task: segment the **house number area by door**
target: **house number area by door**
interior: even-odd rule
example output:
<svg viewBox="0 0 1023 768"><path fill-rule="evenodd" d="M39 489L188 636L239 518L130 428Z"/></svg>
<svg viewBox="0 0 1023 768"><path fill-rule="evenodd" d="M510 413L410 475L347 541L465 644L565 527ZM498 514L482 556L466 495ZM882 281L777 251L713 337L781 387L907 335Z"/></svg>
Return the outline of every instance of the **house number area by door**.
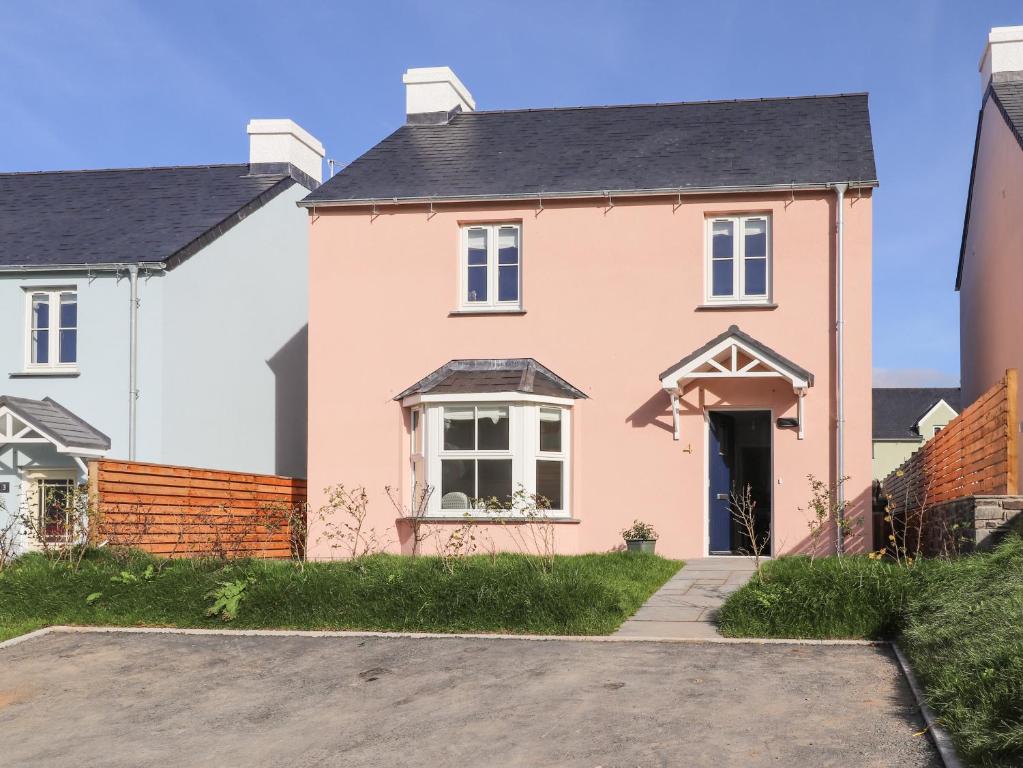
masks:
<svg viewBox="0 0 1023 768"><path fill-rule="evenodd" d="M0 493L10 493L10 482L0 482Z"/></svg>

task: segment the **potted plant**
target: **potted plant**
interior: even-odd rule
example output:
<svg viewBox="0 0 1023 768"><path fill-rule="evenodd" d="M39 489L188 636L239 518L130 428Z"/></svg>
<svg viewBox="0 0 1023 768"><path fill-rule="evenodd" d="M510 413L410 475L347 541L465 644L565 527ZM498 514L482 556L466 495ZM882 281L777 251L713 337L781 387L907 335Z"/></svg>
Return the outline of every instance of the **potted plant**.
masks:
<svg viewBox="0 0 1023 768"><path fill-rule="evenodd" d="M628 551L635 552L654 553L655 545L658 535L652 526L636 519L631 526L620 533L625 541Z"/></svg>

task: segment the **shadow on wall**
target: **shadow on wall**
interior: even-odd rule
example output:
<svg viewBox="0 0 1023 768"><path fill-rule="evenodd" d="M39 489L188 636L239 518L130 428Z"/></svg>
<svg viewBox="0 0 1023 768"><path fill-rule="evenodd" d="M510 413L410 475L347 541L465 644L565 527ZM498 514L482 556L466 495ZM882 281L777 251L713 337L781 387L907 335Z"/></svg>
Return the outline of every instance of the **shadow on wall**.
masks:
<svg viewBox="0 0 1023 768"><path fill-rule="evenodd" d="M266 362L275 376L275 399L274 420L275 442L275 474L304 478L307 474L308 325L305 325Z"/></svg>

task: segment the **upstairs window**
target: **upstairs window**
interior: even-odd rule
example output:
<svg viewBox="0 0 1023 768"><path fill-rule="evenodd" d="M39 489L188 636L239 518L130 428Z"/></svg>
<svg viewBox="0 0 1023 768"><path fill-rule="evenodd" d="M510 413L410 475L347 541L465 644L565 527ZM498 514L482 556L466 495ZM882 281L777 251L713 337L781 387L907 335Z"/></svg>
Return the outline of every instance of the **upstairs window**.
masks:
<svg viewBox="0 0 1023 768"><path fill-rule="evenodd" d="M521 226L517 224L468 225L462 229L460 307L464 310L521 310Z"/></svg>
<svg viewBox="0 0 1023 768"><path fill-rule="evenodd" d="M707 220L707 242L706 299L708 303L744 303L748 304L769 303L771 287L770 215L715 217Z"/></svg>
<svg viewBox="0 0 1023 768"><path fill-rule="evenodd" d="M77 365L77 292L71 289L31 290L27 295L28 312L27 331L27 369L75 369Z"/></svg>

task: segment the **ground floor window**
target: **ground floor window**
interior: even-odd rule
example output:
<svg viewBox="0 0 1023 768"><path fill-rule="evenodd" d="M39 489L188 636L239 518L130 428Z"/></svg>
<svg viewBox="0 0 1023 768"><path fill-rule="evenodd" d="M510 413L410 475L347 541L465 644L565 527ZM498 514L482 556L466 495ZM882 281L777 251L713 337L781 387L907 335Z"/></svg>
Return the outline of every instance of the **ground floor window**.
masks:
<svg viewBox="0 0 1023 768"><path fill-rule="evenodd" d="M48 543L65 541L71 532L71 517L73 513L74 495L76 484L75 480L69 477L51 476L37 476L29 480L28 506L33 532L37 538Z"/></svg>
<svg viewBox="0 0 1023 768"><path fill-rule="evenodd" d="M509 503L520 488L528 494L536 494L545 498L551 515L568 516L569 409L560 406L509 402L461 402L421 405L413 409L410 421L413 488L431 487L432 492L427 514L442 516L467 513L484 514Z"/></svg>

